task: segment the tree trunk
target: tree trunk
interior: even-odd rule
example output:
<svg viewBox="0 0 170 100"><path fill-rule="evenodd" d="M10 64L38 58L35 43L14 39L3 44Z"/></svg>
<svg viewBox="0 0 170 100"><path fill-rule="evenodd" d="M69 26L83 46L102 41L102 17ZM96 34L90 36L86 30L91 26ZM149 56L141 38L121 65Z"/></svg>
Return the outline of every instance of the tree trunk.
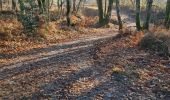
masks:
<svg viewBox="0 0 170 100"><path fill-rule="evenodd" d="M120 14L120 4L119 0L116 0L116 6L117 16L119 24L119 29L120 31L123 27L123 26Z"/></svg>
<svg viewBox="0 0 170 100"><path fill-rule="evenodd" d="M60 6L61 10L61 14L62 16L64 11L63 7L65 2L62 0L61 1L61 5Z"/></svg>
<svg viewBox="0 0 170 100"><path fill-rule="evenodd" d="M78 4L76 13L78 13L82 4L83 0L80 0Z"/></svg>
<svg viewBox="0 0 170 100"><path fill-rule="evenodd" d="M130 0L130 2L131 2L133 7L135 7L135 5L133 0Z"/></svg>
<svg viewBox="0 0 170 100"><path fill-rule="evenodd" d="M16 1L14 0L12 0L12 10L15 11L16 11Z"/></svg>
<svg viewBox="0 0 170 100"><path fill-rule="evenodd" d="M37 0L38 2L38 4L40 12L44 13L45 10L46 12L46 7L44 6L46 6L45 2L46 4L45 0Z"/></svg>
<svg viewBox="0 0 170 100"><path fill-rule="evenodd" d="M51 1L50 3L50 7L51 9L54 3L54 1L53 0L49 0Z"/></svg>
<svg viewBox="0 0 170 100"><path fill-rule="evenodd" d="M140 0L136 0L136 24L137 30L141 30L140 17Z"/></svg>
<svg viewBox="0 0 170 100"><path fill-rule="evenodd" d="M47 17L48 21L48 25L50 21L50 0L46 0L46 6L47 4L46 8L47 6L46 10L47 8L47 13L48 19Z"/></svg>
<svg viewBox="0 0 170 100"><path fill-rule="evenodd" d="M146 19L144 26L144 29L148 29L147 30L149 29L149 25L151 14L152 8L153 0L147 0L147 4L146 11L147 12Z"/></svg>
<svg viewBox="0 0 170 100"><path fill-rule="evenodd" d="M60 1L62 0L57 0L57 5L59 11L60 9Z"/></svg>
<svg viewBox="0 0 170 100"><path fill-rule="evenodd" d="M109 23L111 17L113 4L114 0L109 0L107 11L106 15L103 10L103 4L102 0L97 0L98 9L99 15L99 23L101 26L106 25ZM106 2L106 1L105 0L105 2ZM105 5L106 5L106 4L105 3ZM106 8L105 7L105 9L106 9Z"/></svg>
<svg viewBox="0 0 170 100"><path fill-rule="evenodd" d="M64 1L62 0L57 0L58 11L59 13L59 19L63 13L63 7Z"/></svg>
<svg viewBox="0 0 170 100"><path fill-rule="evenodd" d="M107 11L107 0L105 0L105 6L104 13L106 17Z"/></svg>
<svg viewBox="0 0 170 100"><path fill-rule="evenodd" d="M73 0L66 0L66 4L67 10L66 15L67 21L67 25L70 26L71 24L71 17L70 19L71 15L71 1Z"/></svg>
<svg viewBox="0 0 170 100"><path fill-rule="evenodd" d="M0 8L1 12L3 9L2 4L2 0L0 0Z"/></svg>
<svg viewBox="0 0 170 100"><path fill-rule="evenodd" d="M109 3L107 13L105 20L105 24L108 24L110 20L112 12L113 4L114 0L109 0Z"/></svg>
<svg viewBox="0 0 170 100"><path fill-rule="evenodd" d="M76 12L76 0L73 0L73 12Z"/></svg>
<svg viewBox="0 0 170 100"><path fill-rule="evenodd" d="M20 12L22 16L25 14L25 6L23 0L18 0L18 1L20 5Z"/></svg>
<svg viewBox="0 0 170 100"><path fill-rule="evenodd" d="M99 15L99 23L102 25L104 21L103 10L103 4L102 0L97 0L97 3Z"/></svg>
<svg viewBox="0 0 170 100"><path fill-rule="evenodd" d="M166 28L170 28L170 0L167 0L166 10L165 23Z"/></svg>

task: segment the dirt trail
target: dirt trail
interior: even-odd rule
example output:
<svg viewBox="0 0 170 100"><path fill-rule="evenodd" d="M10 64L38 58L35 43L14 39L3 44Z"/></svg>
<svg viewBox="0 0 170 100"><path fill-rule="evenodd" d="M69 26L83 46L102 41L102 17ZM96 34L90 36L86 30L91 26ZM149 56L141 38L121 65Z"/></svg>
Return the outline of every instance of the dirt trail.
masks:
<svg viewBox="0 0 170 100"><path fill-rule="evenodd" d="M97 57L96 53L98 48L103 44L110 42L116 37L117 33L102 37L93 37L85 39L82 40L82 39L75 41L67 43L59 44L52 46L52 47L35 50L32 52L28 52L28 54L23 54L25 55L29 55L26 60L23 61L22 62L18 56L19 61L17 61L11 64L7 65L1 66L0 71L0 92L1 90L0 97L1 99L5 99L24 98L23 96L27 96L32 95L33 97L31 98L37 98L41 97L45 97L41 95L46 95L45 91L47 94L52 93L54 97L55 96L58 98L67 98L64 96L68 94L63 91L67 85L64 84L70 84L75 81L78 81L79 79L83 79L87 77L91 78L92 76L95 77L96 75L94 74L99 74L99 72L98 72L93 61ZM55 89L60 92L64 92L65 93L58 93L54 95L53 93L53 89ZM39 91L42 89L44 91L43 93ZM30 55L31 59L28 59ZM24 55L21 55L21 59L22 57ZM99 77L99 78L102 76L96 76ZM62 85L61 87L59 86Z"/></svg>
<svg viewBox="0 0 170 100"><path fill-rule="evenodd" d="M90 40L83 41L78 41L58 46L52 47L45 57L36 58L29 61L25 61L10 65L2 67L0 70L0 99L25 99L23 100L31 99L35 100L46 99L57 99L72 100L106 99L106 100L111 99L138 99L140 100L149 99L153 100L158 99L163 99L167 100L170 98L169 91L161 88L161 85L168 87L169 82L169 74L166 72L162 72L162 65L164 68L168 68L170 62L160 57L159 60L157 56L144 51L136 47L129 47L122 44L124 40L128 40L125 38L121 39L112 35L112 36L99 38ZM157 61L154 59L157 58ZM156 86L160 86L159 88Z"/></svg>
<svg viewBox="0 0 170 100"><path fill-rule="evenodd" d="M106 36L100 37L101 36L88 38L81 39L74 41L65 43L57 44L47 48L43 48L35 49L29 52L27 52L23 54L19 54L15 55L18 56L16 61L10 64L5 65L1 65L0 72L0 80L14 75L18 73L20 73L24 72L28 70L28 71L32 69L36 68L37 63L42 64L43 64L43 62L47 60L51 61L50 58L57 58L57 59L62 61L63 60L67 60L67 56L77 56L79 55L80 50L82 52L88 51L89 52L96 48L95 44L96 45L100 45L100 43L104 43L112 40L118 33L114 33L116 34L107 34ZM66 58L62 59L59 58L62 56L66 56ZM26 59L22 60L20 60L24 57ZM78 54L76 54L76 50L77 52ZM81 58L79 59L83 59L85 58ZM72 59L76 59L76 57L75 58ZM11 57L13 56L12 54ZM64 61L66 62L68 61ZM31 66L32 64L32 68ZM70 54L72 55L69 55ZM24 66L26 67L23 67Z"/></svg>
<svg viewBox="0 0 170 100"><path fill-rule="evenodd" d="M123 100L127 99L132 100L170 100L170 79L169 81L170 73L170 61L158 56L151 52L147 52L142 50L137 46L127 44L131 41L128 41L130 36L126 36L116 37L117 33L114 33L106 36L100 36L77 40L77 41L61 44L54 45L48 48L35 49L32 51L25 53L19 55L21 56L15 59L19 59L10 64L0 66L0 99L7 99L11 100L15 99L28 100L43 100L47 99L60 100L89 100L93 99L102 100ZM26 55L30 55L26 59L22 60Z"/></svg>

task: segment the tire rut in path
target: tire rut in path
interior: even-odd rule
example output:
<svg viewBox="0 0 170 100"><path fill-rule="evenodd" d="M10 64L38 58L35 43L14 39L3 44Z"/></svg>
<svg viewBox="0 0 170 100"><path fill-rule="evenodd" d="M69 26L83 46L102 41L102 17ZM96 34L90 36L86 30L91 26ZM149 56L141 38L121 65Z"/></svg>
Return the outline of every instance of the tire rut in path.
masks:
<svg viewBox="0 0 170 100"><path fill-rule="evenodd" d="M88 59L87 55L88 57L89 55L87 54L89 54L95 58L95 54L98 47L103 44L108 43L108 42L113 40L116 37L117 33L116 34L108 36L95 38L88 39L75 41L68 43L58 45L47 48L42 49L43 52L43 50L47 52L47 54L46 56L42 56L35 59L21 62L17 62L6 66L4 66L1 68L0 69L0 80L4 80L5 79L10 78L16 75L31 71L32 70L41 68L43 66L49 66L54 62L59 64L60 63L65 63L65 62L69 63L79 61L79 59L84 60ZM35 49L34 53L37 52L41 49L37 49L39 50L37 51ZM86 53L82 55L81 55L82 53ZM33 56L35 56L31 54L33 53L30 54ZM61 52L59 51L60 49L61 51ZM76 49L71 49L74 48ZM66 50L67 49L69 50ZM22 57L22 54L21 55Z"/></svg>

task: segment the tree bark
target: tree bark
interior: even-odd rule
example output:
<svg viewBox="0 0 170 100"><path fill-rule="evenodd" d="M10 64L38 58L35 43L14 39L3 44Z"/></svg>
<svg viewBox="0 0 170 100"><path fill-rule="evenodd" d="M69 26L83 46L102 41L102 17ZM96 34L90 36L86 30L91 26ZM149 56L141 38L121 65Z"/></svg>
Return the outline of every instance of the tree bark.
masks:
<svg viewBox="0 0 170 100"><path fill-rule="evenodd" d="M71 15L71 1L73 0L66 0L66 4L67 10L66 15L67 21L67 25L70 26L71 24L71 17L70 19Z"/></svg>
<svg viewBox="0 0 170 100"><path fill-rule="evenodd" d="M120 14L120 4L119 0L116 0L116 6L117 16L119 24L119 29L120 31L123 27L123 26Z"/></svg>
<svg viewBox="0 0 170 100"><path fill-rule="evenodd" d="M76 0L73 0L73 12L76 12Z"/></svg>
<svg viewBox="0 0 170 100"><path fill-rule="evenodd" d="M166 28L170 28L170 0L167 0L166 11L165 22L165 26Z"/></svg>
<svg viewBox="0 0 170 100"><path fill-rule="evenodd" d="M62 0L57 0L58 12L59 12L59 16L60 18L63 13L63 7L64 1Z"/></svg>
<svg viewBox="0 0 170 100"><path fill-rule="evenodd" d="M107 11L106 16L103 10L103 4L102 0L97 0L98 9L99 15L99 24L102 26L108 24L110 20L112 11L113 4L114 0L109 0L108 8Z"/></svg>
<svg viewBox="0 0 170 100"><path fill-rule="evenodd" d="M46 5L47 9L46 7L47 11L48 21L48 25L50 21L50 0L46 0L46 3L47 7Z"/></svg>
<svg viewBox="0 0 170 100"><path fill-rule="evenodd" d="M12 10L15 11L16 9L16 4L15 0L12 0Z"/></svg>
<svg viewBox="0 0 170 100"><path fill-rule="evenodd" d="M84 0L80 0L77 7L76 13L78 13L80 9L81 5L83 1Z"/></svg>
<svg viewBox="0 0 170 100"><path fill-rule="evenodd" d="M1 12L3 9L2 4L2 0L0 0L0 6Z"/></svg>
<svg viewBox="0 0 170 100"><path fill-rule="evenodd" d="M23 0L18 0L18 1L20 5L19 8L20 6L20 10L22 17L25 13L25 6Z"/></svg>
<svg viewBox="0 0 170 100"><path fill-rule="evenodd" d="M107 13L105 20L105 24L108 24L111 18L112 11L113 5L114 0L109 0L109 3Z"/></svg>
<svg viewBox="0 0 170 100"><path fill-rule="evenodd" d="M98 11L99 15L99 23L102 24L103 24L104 20L104 18L103 13L104 15L103 10L103 4L102 0L97 0Z"/></svg>
<svg viewBox="0 0 170 100"><path fill-rule="evenodd" d="M47 0L37 0L38 2L38 4L40 12L44 13L45 10L46 12L46 2L45 1Z"/></svg>
<svg viewBox="0 0 170 100"><path fill-rule="evenodd" d="M151 15L152 8L153 0L147 0L147 4L146 11L147 12L146 19L144 26L144 29L148 30L149 28L150 19Z"/></svg>
<svg viewBox="0 0 170 100"><path fill-rule="evenodd" d="M60 0L57 0L57 5L59 11L60 9Z"/></svg>
<svg viewBox="0 0 170 100"><path fill-rule="evenodd" d="M138 31L141 30L140 15L140 0L136 0L136 26Z"/></svg>
<svg viewBox="0 0 170 100"><path fill-rule="evenodd" d="M135 5L133 0L130 0L130 2L131 2L133 7L135 7Z"/></svg>
<svg viewBox="0 0 170 100"><path fill-rule="evenodd" d="M106 17L107 11L107 0L105 0L105 6L104 13Z"/></svg>

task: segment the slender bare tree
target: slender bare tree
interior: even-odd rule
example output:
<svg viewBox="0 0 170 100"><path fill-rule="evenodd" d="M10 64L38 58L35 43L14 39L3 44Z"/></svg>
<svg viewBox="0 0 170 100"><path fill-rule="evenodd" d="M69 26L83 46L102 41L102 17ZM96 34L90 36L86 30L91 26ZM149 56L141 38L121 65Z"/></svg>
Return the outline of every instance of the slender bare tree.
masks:
<svg viewBox="0 0 170 100"><path fill-rule="evenodd" d="M73 0L73 11L75 14L76 10L76 1L78 0Z"/></svg>
<svg viewBox="0 0 170 100"><path fill-rule="evenodd" d="M104 15L103 9L103 5L102 0L97 0L97 3L99 15L99 23L102 24L103 24L104 20L104 16L103 13Z"/></svg>
<svg viewBox="0 0 170 100"><path fill-rule="evenodd" d="M97 0L98 11L99 15L99 22L101 26L108 24L110 20L112 11L113 5L114 0L109 0L107 9L106 13L107 11L106 15L104 12L106 11L103 11L103 0Z"/></svg>
<svg viewBox="0 0 170 100"><path fill-rule="evenodd" d="M170 0L167 0L166 11L165 24L166 28L170 28Z"/></svg>
<svg viewBox="0 0 170 100"><path fill-rule="evenodd" d="M116 0L116 5L117 17L119 24L119 29L120 31L123 27L123 26L120 14L120 2L119 1L121 0Z"/></svg>
<svg viewBox="0 0 170 100"><path fill-rule="evenodd" d="M141 13L140 6L140 0L136 0L136 24L137 30L141 30L141 26L140 17L140 11Z"/></svg>
<svg viewBox="0 0 170 100"><path fill-rule="evenodd" d="M66 11L67 24L69 27L71 24L71 10L72 6L71 8L72 2L72 0L66 0L66 4L67 12Z"/></svg>
<svg viewBox="0 0 170 100"><path fill-rule="evenodd" d="M147 0L146 13L147 11L146 20L144 24L144 29L147 29L148 31L149 27L149 23L150 21L152 8L153 0Z"/></svg>
<svg viewBox="0 0 170 100"><path fill-rule="evenodd" d="M0 8L1 12L3 9L2 4L2 0L0 0Z"/></svg>

